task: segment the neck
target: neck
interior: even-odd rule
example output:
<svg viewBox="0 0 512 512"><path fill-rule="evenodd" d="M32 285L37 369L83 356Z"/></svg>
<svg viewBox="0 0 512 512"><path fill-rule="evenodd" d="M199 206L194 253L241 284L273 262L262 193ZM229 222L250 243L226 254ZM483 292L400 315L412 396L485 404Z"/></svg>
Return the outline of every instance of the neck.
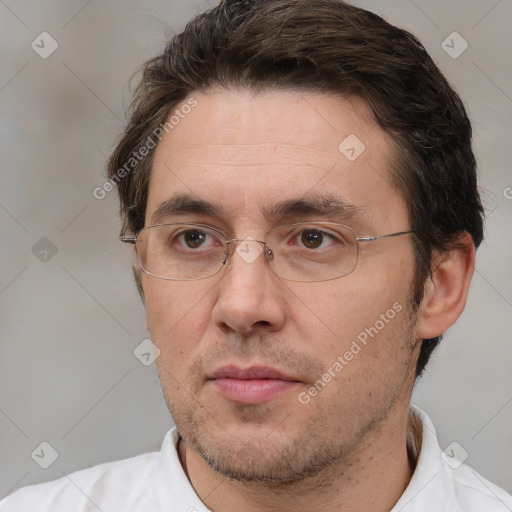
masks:
<svg viewBox="0 0 512 512"><path fill-rule="evenodd" d="M194 451L183 440L179 445L179 453L182 464L195 491L210 510L228 512L243 510L249 512L276 512L305 509L312 511L332 512L341 510L355 512L371 510L375 512L388 511L394 506L407 486L414 470L417 448L412 441L414 431L419 429L403 402L396 403L389 415L365 435L357 447L343 460L325 469L314 477L274 487L230 480L216 472Z"/></svg>

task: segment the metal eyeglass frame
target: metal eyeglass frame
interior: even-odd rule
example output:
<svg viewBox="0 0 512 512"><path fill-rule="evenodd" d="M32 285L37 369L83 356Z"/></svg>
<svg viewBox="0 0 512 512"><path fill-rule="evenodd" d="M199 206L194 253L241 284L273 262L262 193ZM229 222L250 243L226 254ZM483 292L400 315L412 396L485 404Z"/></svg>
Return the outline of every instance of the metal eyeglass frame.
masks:
<svg viewBox="0 0 512 512"><path fill-rule="evenodd" d="M303 225L326 225L340 226L349 230L354 236L357 250L356 255L356 262L354 267L349 273L332 278L315 281L299 281L284 278L275 273L274 269L269 265L269 258L273 259L273 252L271 248L267 246L265 240L250 240L262 244L266 256L266 260L272 272L281 279L296 282L322 282L341 278L346 276L353 272L357 266L359 259L359 242L371 242L386 238L391 238L401 236L407 234L413 234L417 232L413 230L396 232L387 234L362 237L357 237L353 229L346 225L340 223L316 221L317 222L303 222L281 225L271 229L266 233L265 238L273 231L282 228ZM123 243L136 245L138 235L143 231L154 227L178 225L203 227L217 232L222 235L227 250L233 242L242 242L247 241L247 238L243 239L238 238L226 239L226 234L222 231L209 225L198 223L185 222L183 223L168 223L145 226L136 233L134 237L126 237L122 233L119 240ZM221 266L217 272L205 277L194 279L181 279L160 277L152 274L144 268L137 253L137 258L139 266L146 274L157 279L176 281L195 281L209 278L219 273L223 268L232 255L232 251L226 250Z"/></svg>

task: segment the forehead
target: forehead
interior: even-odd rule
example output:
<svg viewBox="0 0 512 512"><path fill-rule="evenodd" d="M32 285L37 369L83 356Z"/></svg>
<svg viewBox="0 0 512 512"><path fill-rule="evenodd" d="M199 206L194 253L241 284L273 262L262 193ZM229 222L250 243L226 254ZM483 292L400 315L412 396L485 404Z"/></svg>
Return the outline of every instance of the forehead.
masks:
<svg viewBox="0 0 512 512"><path fill-rule="evenodd" d="M375 151L387 151L391 139L378 125L366 102L357 96L344 97L339 95L280 90L257 94L245 89L215 89L203 94L192 94L198 104L172 130L162 146L181 149L183 156L189 157L199 152L204 156L214 153L216 158L221 155L227 158L232 157L236 163L245 164L258 163L270 153L259 151L258 146L272 146L272 150L281 154L292 154L299 147L303 150L299 158L340 157L338 146L346 136L353 134L368 143L370 134L373 139L371 145Z"/></svg>
<svg viewBox="0 0 512 512"><path fill-rule="evenodd" d="M389 168L393 158L394 145L392 139L377 123L365 102L361 98L287 91L275 91L263 94L254 94L246 90L212 90L205 94L192 94L197 104L164 136L156 149L149 189L147 214L151 215L166 199L177 194L192 195L207 201L219 203L223 210L235 215L250 216L265 211L266 204L288 199L293 200L310 195L337 197L343 202L364 208L380 202L401 201L391 182Z"/></svg>

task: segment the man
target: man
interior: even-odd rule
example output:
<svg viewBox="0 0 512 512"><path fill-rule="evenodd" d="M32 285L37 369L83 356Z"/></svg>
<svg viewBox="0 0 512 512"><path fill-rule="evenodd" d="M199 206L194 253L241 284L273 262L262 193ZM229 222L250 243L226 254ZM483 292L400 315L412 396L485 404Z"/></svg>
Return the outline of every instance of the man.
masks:
<svg viewBox="0 0 512 512"><path fill-rule="evenodd" d="M409 405L413 387L444 331L456 321L464 308L483 229L469 121L461 101L416 39L373 14L337 0L226 1L195 19L169 43L164 53L147 63L135 98L132 118L109 163L109 178L118 186L124 226L122 240L135 245L135 276L146 310L148 327L158 355L156 363L165 397L176 425L165 438L161 452L94 467L52 482L23 489L4 499L0 510L231 511L512 511L512 497L465 465L454 464L441 454L432 423L423 411Z"/></svg>

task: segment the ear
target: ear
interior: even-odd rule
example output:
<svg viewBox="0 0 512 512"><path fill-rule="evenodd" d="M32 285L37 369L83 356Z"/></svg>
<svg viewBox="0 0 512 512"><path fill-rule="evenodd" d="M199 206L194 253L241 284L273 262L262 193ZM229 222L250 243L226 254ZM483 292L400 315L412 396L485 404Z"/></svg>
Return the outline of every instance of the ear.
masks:
<svg viewBox="0 0 512 512"><path fill-rule="evenodd" d="M134 264L132 267L132 272L136 285L138 291L143 304L144 306L145 304L145 297L142 283L142 279L140 267L138 265Z"/></svg>
<svg viewBox="0 0 512 512"><path fill-rule="evenodd" d="M475 246L469 233L463 232L456 241L451 249L445 252L435 255L433 259L433 273L426 281L424 287L424 295L421 305L416 331L416 338L427 339L433 338L443 333L457 321L465 306L469 288L475 265Z"/></svg>

